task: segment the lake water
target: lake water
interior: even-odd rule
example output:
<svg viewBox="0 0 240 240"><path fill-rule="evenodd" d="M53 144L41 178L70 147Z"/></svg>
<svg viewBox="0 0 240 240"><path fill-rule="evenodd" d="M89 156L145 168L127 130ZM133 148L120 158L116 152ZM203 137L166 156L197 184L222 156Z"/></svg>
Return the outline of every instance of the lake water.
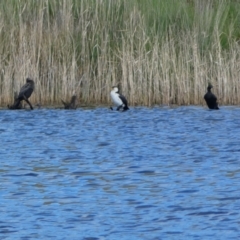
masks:
<svg viewBox="0 0 240 240"><path fill-rule="evenodd" d="M228 239L240 239L240 107L223 107L218 111L211 111L203 107L190 106L173 108L165 107L144 108L138 107L126 112L111 111L106 108L67 110L41 109L32 111L26 110L13 111L7 110L0 110L0 239L57 239L112 240L117 239L126 240L145 239L149 240L162 239Z"/></svg>

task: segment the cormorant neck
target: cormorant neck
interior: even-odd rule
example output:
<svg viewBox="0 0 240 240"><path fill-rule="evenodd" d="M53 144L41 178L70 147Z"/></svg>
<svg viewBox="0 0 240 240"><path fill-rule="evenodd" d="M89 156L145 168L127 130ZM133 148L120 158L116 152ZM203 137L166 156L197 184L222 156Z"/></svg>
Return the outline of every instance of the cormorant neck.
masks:
<svg viewBox="0 0 240 240"><path fill-rule="evenodd" d="M208 92L211 92L211 88L207 88Z"/></svg>

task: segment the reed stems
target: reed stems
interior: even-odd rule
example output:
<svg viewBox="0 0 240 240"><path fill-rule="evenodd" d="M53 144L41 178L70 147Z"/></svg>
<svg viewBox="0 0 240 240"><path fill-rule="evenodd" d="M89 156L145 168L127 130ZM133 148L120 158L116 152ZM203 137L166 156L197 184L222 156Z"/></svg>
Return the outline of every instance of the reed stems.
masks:
<svg viewBox="0 0 240 240"><path fill-rule="evenodd" d="M210 0L131 0L80 0L43 0L39 1L31 0L21 1L11 0L0 3L0 105L5 106L13 99L14 91L18 91L25 81L26 77L34 78L36 85L35 93L31 96L31 102L44 105L61 104L61 99L69 99L75 92L79 102L88 104L97 103L103 104L110 103L109 93L113 85L120 84L124 95L128 98L131 105L178 104L176 105L204 104L203 96L206 91L206 84L210 81L214 87L213 91L218 97L221 105L240 103L240 83L239 79L240 63L240 30L238 9L240 9L239 1L229 0L214 1Z"/></svg>

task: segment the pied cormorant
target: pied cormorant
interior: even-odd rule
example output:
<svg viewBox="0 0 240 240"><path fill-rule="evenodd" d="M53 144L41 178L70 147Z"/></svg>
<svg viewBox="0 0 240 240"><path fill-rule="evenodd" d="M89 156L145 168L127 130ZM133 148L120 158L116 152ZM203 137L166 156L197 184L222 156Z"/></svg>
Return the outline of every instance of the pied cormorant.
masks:
<svg viewBox="0 0 240 240"><path fill-rule="evenodd" d="M128 103L127 100L124 96L119 93L118 87L114 86L113 86L110 94L112 101L117 107L117 111L119 111L122 107L123 111L125 111L129 109L128 107Z"/></svg>

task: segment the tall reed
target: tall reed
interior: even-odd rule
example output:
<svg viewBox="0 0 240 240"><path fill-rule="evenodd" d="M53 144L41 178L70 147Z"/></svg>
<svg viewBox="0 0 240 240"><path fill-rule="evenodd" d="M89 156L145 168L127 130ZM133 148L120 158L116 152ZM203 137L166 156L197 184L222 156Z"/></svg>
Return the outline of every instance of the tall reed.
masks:
<svg viewBox="0 0 240 240"><path fill-rule="evenodd" d="M36 83L35 93L30 97L33 103L40 102L45 105L59 104L61 98L66 99L76 92L80 103L100 103L105 104L110 102L109 93L112 85L121 84L122 91L132 105L175 104L181 105L196 104L203 104L203 96L209 81L214 85L214 91L220 100L220 104L240 104L240 98L239 94L240 88L239 76L240 66L240 29L239 2L232 0L221 0L217 1L209 0L134 0L130 1L126 0L43 0L39 1L31 0L22 1L18 0L9 0L0 4L0 105L4 106L13 100L14 91L18 91L25 81L26 77L32 77Z"/></svg>

